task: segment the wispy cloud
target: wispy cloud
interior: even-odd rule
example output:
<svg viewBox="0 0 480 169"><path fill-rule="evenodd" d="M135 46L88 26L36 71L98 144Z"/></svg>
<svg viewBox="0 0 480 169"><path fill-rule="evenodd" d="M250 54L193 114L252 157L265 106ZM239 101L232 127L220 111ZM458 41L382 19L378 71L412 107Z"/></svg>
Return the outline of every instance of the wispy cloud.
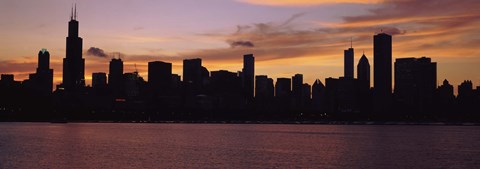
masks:
<svg viewBox="0 0 480 169"><path fill-rule="evenodd" d="M383 1L381 0L237 0L240 2L257 5L278 6L304 6L319 5L328 4L347 3L359 3L363 4L378 3Z"/></svg>

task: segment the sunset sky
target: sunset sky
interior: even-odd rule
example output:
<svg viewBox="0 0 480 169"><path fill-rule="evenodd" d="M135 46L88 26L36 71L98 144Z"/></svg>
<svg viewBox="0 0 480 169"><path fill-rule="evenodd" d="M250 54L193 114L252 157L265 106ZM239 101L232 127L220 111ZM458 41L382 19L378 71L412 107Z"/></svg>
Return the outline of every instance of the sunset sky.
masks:
<svg viewBox="0 0 480 169"><path fill-rule="evenodd" d="M304 74L304 81L311 84L317 79L343 76L343 50L349 47L351 37L355 51L355 67L364 51L369 60L373 70L373 35L382 30L393 35L393 58L428 56L438 63L438 84L446 78L455 86L467 79L472 80L475 86L480 85L480 5L479 0L287 0L83 0L0 0L0 74L15 74L15 80L22 80L35 71L38 51L46 47L51 53L51 66L55 72L55 83L61 82L62 60L65 56L67 30L72 4L77 3L78 17L86 62L86 78L89 85L92 72L108 72L108 63L114 53L120 53L125 63L126 72L133 71L135 64L143 77L147 78L147 62L159 60L173 63L173 73L182 75L182 60L186 58L203 58L203 64L211 71L222 69L232 71L241 70L243 54L252 53L256 56L256 75L265 74L275 79L279 77L290 77L297 73ZM99 53L93 54L86 52L91 47L103 50L106 54Z"/></svg>

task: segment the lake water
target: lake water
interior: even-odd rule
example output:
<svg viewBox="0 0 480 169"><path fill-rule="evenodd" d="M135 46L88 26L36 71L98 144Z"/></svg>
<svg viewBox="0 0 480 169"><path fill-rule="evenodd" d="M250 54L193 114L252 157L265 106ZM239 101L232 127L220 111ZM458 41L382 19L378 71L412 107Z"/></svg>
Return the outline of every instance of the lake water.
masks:
<svg viewBox="0 0 480 169"><path fill-rule="evenodd" d="M105 123L75 123L61 124L39 123L0 123L0 168L437 168L480 168L480 126L420 126L342 125L298 125L234 124L127 124Z"/></svg>

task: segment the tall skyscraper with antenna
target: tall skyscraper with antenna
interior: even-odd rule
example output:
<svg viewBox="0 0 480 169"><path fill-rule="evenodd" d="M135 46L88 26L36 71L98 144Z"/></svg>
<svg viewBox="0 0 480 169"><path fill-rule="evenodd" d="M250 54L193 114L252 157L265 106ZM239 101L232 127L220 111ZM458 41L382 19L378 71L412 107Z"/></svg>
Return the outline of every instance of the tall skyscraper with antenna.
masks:
<svg viewBox="0 0 480 169"><path fill-rule="evenodd" d="M354 77L354 55L353 42L351 39L351 45L349 49L345 50L344 51L344 77L349 79L353 79Z"/></svg>
<svg viewBox="0 0 480 169"><path fill-rule="evenodd" d="M82 57L83 41L81 37L79 37L79 23L77 20L77 16L76 5L72 9L69 23L68 28L68 36L66 39L66 56L63 60L63 81L62 86L66 92L77 92L84 88L85 84L84 71L85 73L85 59Z"/></svg>

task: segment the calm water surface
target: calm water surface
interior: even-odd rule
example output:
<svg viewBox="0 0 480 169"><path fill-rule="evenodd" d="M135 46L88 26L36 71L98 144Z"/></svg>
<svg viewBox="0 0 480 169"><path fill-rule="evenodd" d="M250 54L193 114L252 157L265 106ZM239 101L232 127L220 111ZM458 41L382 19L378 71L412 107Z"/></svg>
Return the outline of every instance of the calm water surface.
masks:
<svg viewBox="0 0 480 169"><path fill-rule="evenodd" d="M480 168L480 127L450 126L403 126L307 125L205 124L101 124L77 123L61 124L37 123L0 123L0 168Z"/></svg>

